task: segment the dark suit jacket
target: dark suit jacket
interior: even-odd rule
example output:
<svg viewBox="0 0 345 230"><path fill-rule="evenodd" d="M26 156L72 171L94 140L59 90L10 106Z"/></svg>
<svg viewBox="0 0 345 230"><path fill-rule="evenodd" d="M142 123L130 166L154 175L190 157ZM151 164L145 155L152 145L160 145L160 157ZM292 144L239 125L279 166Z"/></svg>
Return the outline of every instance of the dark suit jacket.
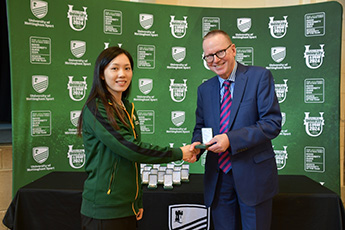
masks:
<svg viewBox="0 0 345 230"><path fill-rule="evenodd" d="M229 150L231 154L233 176L238 195L243 202L249 206L253 206L273 197L278 191L278 179L276 162L271 140L277 136L281 129L281 114L274 87L274 81L271 72L265 68L253 66L245 66L238 63L230 117L230 129L227 133L230 143ZM201 127L212 127L215 135L219 134L220 123L220 85L217 75L202 84L198 87L198 93L196 115L196 124L194 129L192 142L198 141L202 141L201 132ZM211 206L215 193L219 170L218 165L218 154L211 152L207 152L204 179L204 197L206 206Z"/></svg>

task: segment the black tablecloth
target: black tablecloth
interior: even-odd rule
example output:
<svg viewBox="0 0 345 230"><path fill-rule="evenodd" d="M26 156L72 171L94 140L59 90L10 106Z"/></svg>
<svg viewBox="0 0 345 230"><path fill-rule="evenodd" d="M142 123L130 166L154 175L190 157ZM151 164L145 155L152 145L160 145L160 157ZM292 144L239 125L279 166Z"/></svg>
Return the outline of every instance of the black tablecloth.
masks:
<svg viewBox="0 0 345 230"><path fill-rule="evenodd" d="M16 230L80 230L80 216L81 194L84 180L86 179L86 173L80 172L53 172L19 189L10 205L4 218L3 222L8 228ZM279 175L279 184L280 192L273 200L273 206L272 229L280 230L317 229L337 230L344 229L345 218L344 217L344 209L341 200L337 194L324 187L305 176L289 175ZM168 206L175 204L203 204L202 174L191 174L189 183L184 183L179 186L175 186L173 190L165 190L160 186L155 190L148 189L144 185L144 194L143 198L144 206L144 217L139 223L139 230L162 230L169 229L168 224Z"/></svg>

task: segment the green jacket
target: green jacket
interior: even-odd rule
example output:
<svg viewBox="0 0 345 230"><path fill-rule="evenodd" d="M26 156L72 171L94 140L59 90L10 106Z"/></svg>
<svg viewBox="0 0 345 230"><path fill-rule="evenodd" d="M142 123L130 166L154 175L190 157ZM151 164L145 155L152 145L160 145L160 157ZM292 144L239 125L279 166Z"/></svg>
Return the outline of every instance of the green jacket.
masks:
<svg viewBox="0 0 345 230"><path fill-rule="evenodd" d="M126 108L125 113L126 120L130 127L124 125L117 117L115 118L120 128L118 131L108 121L104 105L97 99L90 101L84 108L82 116L83 122L82 128L84 145L86 157L85 167L88 177L85 182L82 197L81 213L86 216L97 219L107 219L118 218L136 215L139 208L142 208L142 196L140 170L140 163L165 163L182 159L182 151L178 148L161 147L141 142L140 133L139 121L135 112L133 103L129 103L127 100L123 101Z"/></svg>

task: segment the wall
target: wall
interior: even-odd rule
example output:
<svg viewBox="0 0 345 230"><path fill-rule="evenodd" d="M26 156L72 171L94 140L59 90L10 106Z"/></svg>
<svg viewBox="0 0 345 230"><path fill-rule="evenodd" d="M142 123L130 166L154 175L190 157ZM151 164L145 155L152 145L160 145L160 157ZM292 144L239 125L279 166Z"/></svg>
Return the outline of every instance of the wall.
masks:
<svg viewBox="0 0 345 230"><path fill-rule="evenodd" d="M248 0L244 1L224 0L212 0L212 6L210 6L210 0L144 0L140 1L138 0L132 2L139 2L163 4L203 7L217 7L238 8L272 7L285 6L303 4L318 3L327 1L305 0ZM0 185L1 183L0 192L0 219L2 219L11 201L12 187L12 147L10 144L2 145L0 143ZM344 153L345 131L345 60L345 21L343 16L342 27L343 25L342 34L342 56L341 79L341 96L340 103L341 101L340 128L340 154L341 182L341 190L342 192L341 197L344 202L345 198L344 167L344 159L345 151ZM342 4L343 8L345 7L345 0L338 0L338 2ZM0 226L0 230L8 229L1 223Z"/></svg>
<svg viewBox="0 0 345 230"><path fill-rule="evenodd" d="M12 148L11 144L0 144L0 186L1 184L0 191L0 218L1 222L0 226L0 230L3 230L8 229L2 224L2 220L11 201L12 191Z"/></svg>

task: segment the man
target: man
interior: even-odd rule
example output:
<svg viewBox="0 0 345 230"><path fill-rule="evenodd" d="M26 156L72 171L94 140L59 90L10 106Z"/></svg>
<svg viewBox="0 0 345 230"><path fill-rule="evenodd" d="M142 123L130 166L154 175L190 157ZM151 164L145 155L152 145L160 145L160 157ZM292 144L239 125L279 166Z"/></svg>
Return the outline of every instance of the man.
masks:
<svg viewBox="0 0 345 230"><path fill-rule="evenodd" d="M191 149L201 142L202 138L201 128L212 128L215 135L206 145L208 150L206 161L204 179L204 198L206 206L210 207L215 230L225 230L240 229L240 224L244 230L270 229L272 210L272 198L278 191L278 178L274 152L272 146L271 140L277 136L281 129L281 114L274 87L274 82L271 72L264 68L253 66L245 66L235 61L236 48L227 34L221 30L215 30L208 33L203 40L204 59L210 69L218 75L201 84L198 88L198 93L196 115L196 124L194 129Z"/></svg>

